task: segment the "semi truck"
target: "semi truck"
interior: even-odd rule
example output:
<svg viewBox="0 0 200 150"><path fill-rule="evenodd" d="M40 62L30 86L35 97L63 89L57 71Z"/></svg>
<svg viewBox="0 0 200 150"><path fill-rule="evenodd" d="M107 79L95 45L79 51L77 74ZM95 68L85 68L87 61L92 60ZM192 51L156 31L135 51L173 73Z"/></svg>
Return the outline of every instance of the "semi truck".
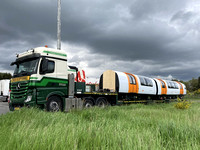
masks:
<svg viewBox="0 0 200 150"><path fill-rule="evenodd" d="M37 47L16 55L16 60L10 64L13 65L17 65L14 71L13 78L11 78L9 108L11 111L16 110L24 106L36 106L44 108L48 111L67 111L70 109L75 108L90 107L94 105L100 106L104 106L108 104L117 104L117 93L113 92L102 92L86 91L89 85L86 86L85 79L80 79L80 75L81 70L74 66L68 66L67 53L63 50L59 50L46 47Z"/></svg>
<svg viewBox="0 0 200 150"><path fill-rule="evenodd" d="M3 79L5 80L0 80L0 100L3 101L7 101L9 97L9 88L10 80L8 79Z"/></svg>

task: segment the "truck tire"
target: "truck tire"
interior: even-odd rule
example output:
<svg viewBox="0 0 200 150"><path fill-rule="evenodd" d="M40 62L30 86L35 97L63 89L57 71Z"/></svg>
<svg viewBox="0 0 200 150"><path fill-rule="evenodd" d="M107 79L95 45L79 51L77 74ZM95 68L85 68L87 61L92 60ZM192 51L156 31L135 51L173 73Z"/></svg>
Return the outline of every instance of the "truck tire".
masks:
<svg viewBox="0 0 200 150"><path fill-rule="evenodd" d="M107 99L103 97L99 97L98 99L97 97L96 104L95 105L99 107L102 107L103 108L107 106L108 104L107 100L105 100Z"/></svg>
<svg viewBox="0 0 200 150"><path fill-rule="evenodd" d="M92 98L87 97L89 98L86 97L83 104L84 108L89 108L94 106L94 104L92 100Z"/></svg>
<svg viewBox="0 0 200 150"><path fill-rule="evenodd" d="M52 96L48 99L47 104L47 111L54 112L63 111L63 107L61 99L57 96Z"/></svg>
<svg viewBox="0 0 200 150"><path fill-rule="evenodd" d="M10 111L14 111L14 108L12 104L9 104L9 109Z"/></svg>

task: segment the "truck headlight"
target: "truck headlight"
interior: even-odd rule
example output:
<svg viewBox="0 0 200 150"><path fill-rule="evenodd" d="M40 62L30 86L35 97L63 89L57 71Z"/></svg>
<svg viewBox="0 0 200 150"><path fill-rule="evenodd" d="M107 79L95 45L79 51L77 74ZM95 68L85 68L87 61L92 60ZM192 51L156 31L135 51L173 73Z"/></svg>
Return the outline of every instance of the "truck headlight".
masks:
<svg viewBox="0 0 200 150"><path fill-rule="evenodd" d="M27 102L26 103L30 101L31 101L32 97L33 96L28 96L26 100L23 102Z"/></svg>

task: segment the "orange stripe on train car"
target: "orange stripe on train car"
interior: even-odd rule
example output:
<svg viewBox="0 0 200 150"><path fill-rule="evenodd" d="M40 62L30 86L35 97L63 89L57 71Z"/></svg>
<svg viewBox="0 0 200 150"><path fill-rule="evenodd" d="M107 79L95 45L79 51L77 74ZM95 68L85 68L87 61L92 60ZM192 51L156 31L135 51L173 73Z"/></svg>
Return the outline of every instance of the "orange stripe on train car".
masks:
<svg viewBox="0 0 200 150"><path fill-rule="evenodd" d="M183 95L184 91L183 90L183 86L180 82L176 81L181 87L180 90L180 94ZM182 88L182 89L181 90L181 88Z"/></svg>
<svg viewBox="0 0 200 150"><path fill-rule="evenodd" d="M167 95L167 86L165 82L164 82L165 81L161 79L157 79L160 81L161 85L161 95ZM162 82L164 83L165 87L164 89L162 86Z"/></svg>
<svg viewBox="0 0 200 150"><path fill-rule="evenodd" d="M135 85L135 93L138 93L139 91L139 86L137 77L133 74L132 75L135 79L136 84Z"/></svg>
<svg viewBox="0 0 200 150"><path fill-rule="evenodd" d="M138 93L139 90L138 81L135 75L128 73L124 72L126 75L129 82L128 81L129 87L128 93ZM132 84L131 85L130 80L128 76L128 75L132 76L135 80L135 83L137 84Z"/></svg>

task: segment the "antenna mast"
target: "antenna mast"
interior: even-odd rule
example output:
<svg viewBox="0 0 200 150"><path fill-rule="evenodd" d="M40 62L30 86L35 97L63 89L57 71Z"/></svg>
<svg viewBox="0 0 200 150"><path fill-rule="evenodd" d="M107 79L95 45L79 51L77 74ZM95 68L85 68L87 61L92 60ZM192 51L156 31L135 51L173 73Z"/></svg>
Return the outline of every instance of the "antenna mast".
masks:
<svg viewBox="0 0 200 150"><path fill-rule="evenodd" d="M61 50L61 0L58 0L57 3L58 7L57 12L57 49L60 50Z"/></svg>

